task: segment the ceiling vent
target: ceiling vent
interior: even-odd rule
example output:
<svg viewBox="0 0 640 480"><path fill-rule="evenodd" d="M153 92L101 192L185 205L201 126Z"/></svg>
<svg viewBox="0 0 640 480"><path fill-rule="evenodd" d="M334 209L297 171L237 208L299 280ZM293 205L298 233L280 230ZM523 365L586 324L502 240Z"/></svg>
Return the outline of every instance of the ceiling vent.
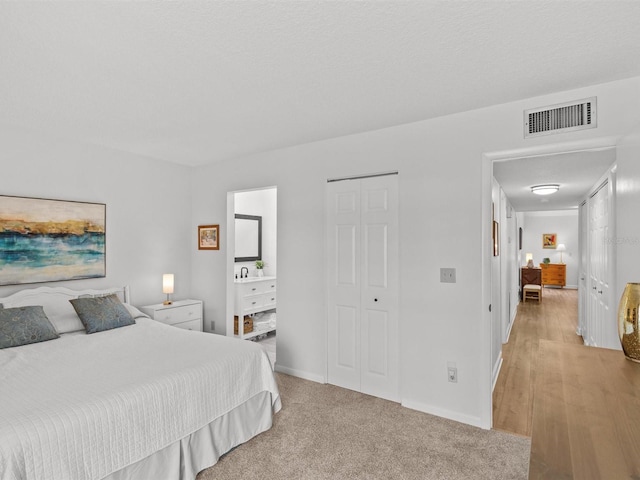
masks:
<svg viewBox="0 0 640 480"><path fill-rule="evenodd" d="M524 137L528 138L556 133L562 133L593 128L597 127L596 116L596 96L583 100L539 108L532 109L524 111Z"/></svg>

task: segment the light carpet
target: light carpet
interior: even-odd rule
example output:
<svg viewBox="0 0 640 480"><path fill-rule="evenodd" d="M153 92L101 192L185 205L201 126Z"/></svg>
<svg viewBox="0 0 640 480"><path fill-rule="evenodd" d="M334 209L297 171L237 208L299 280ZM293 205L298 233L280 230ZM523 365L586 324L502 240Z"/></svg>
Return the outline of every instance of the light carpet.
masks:
<svg viewBox="0 0 640 480"><path fill-rule="evenodd" d="M288 479L305 480L328 479L419 479L423 480L472 479L527 479L528 473L530 439L496 431L488 431L408 409L395 403L330 385L324 385L277 373L283 408L275 417L272 428L223 456L218 463L200 473L196 480L266 479Z"/></svg>

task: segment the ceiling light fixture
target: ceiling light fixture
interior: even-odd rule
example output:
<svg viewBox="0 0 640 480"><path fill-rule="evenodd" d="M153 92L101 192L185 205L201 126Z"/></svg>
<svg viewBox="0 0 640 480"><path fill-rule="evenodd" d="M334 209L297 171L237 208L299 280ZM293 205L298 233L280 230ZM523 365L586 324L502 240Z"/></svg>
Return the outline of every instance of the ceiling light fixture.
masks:
<svg viewBox="0 0 640 480"><path fill-rule="evenodd" d="M559 189L559 185L557 184L543 184L545 185L540 185L532 186L531 189L532 193L539 195L549 195L554 193L558 191Z"/></svg>

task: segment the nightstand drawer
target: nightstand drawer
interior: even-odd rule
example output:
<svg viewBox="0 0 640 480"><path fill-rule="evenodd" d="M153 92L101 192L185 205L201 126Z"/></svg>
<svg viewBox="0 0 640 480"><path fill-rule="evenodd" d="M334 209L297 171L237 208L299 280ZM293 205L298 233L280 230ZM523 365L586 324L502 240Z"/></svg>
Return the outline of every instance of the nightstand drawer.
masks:
<svg viewBox="0 0 640 480"><path fill-rule="evenodd" d="M200 319L201 315L201 305L197 304L192 305L188 305L171 308L170 307L156 312L154 318L154 319L170 325L172 325L196 319Z"/></svg>
<svg viewBox="0 0 640 480"><path fill-rule="evenodd" d="M199 319L196 319L180 323L174 324L173 325L173 326L178 328L196 331L202 331L202 320L198 318Z"/></svg>
<svg viewBox="0 0 640 480"><path fill-rule="evenodd" d="M196 300L189 299L175 301L169 305L160 304L144 306L140 307L140 310L148 315L155 320L173 326L202 331L203 315L203 306L202 301Z"/></svg>

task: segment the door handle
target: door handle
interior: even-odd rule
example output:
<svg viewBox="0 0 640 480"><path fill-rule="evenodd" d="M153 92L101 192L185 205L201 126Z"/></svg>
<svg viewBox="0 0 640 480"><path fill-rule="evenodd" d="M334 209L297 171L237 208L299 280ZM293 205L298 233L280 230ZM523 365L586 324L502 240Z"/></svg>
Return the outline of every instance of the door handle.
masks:
<svg viewBox="0 0 640 480"><path fill-rule="evenodd" d="M601 294L602 294L602 290L599 290L598 293Z"/></svg>

